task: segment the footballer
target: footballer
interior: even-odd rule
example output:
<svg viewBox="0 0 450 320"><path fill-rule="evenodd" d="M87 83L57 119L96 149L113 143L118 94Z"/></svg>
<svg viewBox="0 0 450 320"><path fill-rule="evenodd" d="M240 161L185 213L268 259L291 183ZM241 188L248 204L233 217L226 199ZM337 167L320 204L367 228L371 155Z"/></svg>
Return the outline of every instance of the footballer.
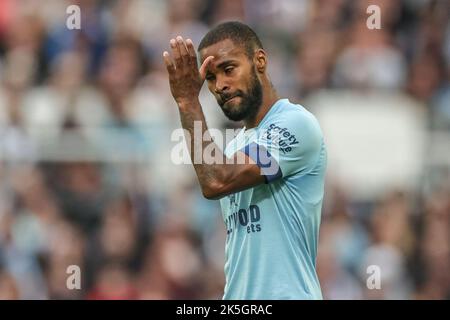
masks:
<svg viewBox="0 0 450 320"><path fill-rule="evenodd" d="M200 42L197 53L191 40L185 40L180 36L170 40L170 52L164 52L163 57L168 73L171 92L178 106L182 127L191 134L186 137L190 150L190 154L203 195L209 199L220 199L223 217L227 230L224 271L226 280L223 299L322 299L320 284L316 271L316 261L327 158L327 153L322 132L316 117L302 106L278 95L267 73L269 59L258 37L250 27L240 22L225 22L211 29ZM194 162L194 156L207 142L193 143L194 122L201 122L203 133L208 130L198 95L205 80L223 112L232 121L242 121L244 126L220 156L225 161L211 164ZM245 161L226 161L243 157Z"/></svg>

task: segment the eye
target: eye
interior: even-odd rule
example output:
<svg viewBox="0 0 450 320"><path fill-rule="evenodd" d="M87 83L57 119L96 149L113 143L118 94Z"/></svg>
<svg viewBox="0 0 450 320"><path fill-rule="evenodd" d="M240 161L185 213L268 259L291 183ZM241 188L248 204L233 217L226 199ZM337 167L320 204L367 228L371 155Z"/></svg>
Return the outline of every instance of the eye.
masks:
<svg viewBox="0 0 450 320"><path fill-rule="evenodd" d="M234 67L233 66L229 66L224 69L224 70L226 74L230 74L234 69Z"/></svg>
<svg viewBox="0 0 450 320"><path fill-rule="evenodd" d="M207 74L205 78L207 81L213 81L215 78L215 76L211 74Z"/></svg>

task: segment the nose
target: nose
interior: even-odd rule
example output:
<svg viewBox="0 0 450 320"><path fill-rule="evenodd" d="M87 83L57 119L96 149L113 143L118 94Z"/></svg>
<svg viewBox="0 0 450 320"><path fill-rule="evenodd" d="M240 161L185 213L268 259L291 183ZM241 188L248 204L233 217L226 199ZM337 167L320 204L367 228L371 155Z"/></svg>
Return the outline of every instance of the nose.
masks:
<svg viewBox="0 0 450 320"><path fill-rule="evenodd" d="M214 90L216 94L220 94L226 92L227 90L228 92L230 88L229 86L224 80L222 77L217 77L216 80L215 84L215 88Z"/></svg>

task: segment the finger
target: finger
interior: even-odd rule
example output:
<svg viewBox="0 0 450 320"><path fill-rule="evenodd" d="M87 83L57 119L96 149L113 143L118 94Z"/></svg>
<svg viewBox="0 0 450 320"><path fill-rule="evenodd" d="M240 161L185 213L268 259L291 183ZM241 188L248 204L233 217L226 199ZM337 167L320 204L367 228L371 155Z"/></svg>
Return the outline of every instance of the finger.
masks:
<svg viewBox="0 0 450 320"><path fill-rule="evenodd" d="M174 59L175 65L176 68L180 68L182 64L182 60L179 49L177 43L177 42L175 39L171 39L170 42L170 46L172 51L172 55Z"/></svg>
<svg viewBox="0 0 450 320"><path fill-rule="evenodd" d="M199 72L202 80L204 80L206 76L206 72L209 65L214 58L214 56L208 56L204 61L201 66Z"/></svg>
<svg viewBox="0 0 450 320"><path fill-rule="evenodd" d="M188 52L184 41L182 37L180 36L178 36L176 40L177 40L177 45L180 52L181 60L182 58L183 63L187 63L191 62L189 60Z"/></svg>
<svg viewBox="0 0 450 320"><path fill-rule="evenodd" d="M186 45L190 60L196 64L197 66L197 55L195 50L194 45L191 39L187 39L186 41Z"/></svg>
<svg viewBox="0 0 450 320"><path fill-rule="evenodd" d="M169 74L171 77L175 70L175 67L171 58L170 57L169 53L166 51L164 51L163 56L164 62L166 66L167 70Z"/></svg>

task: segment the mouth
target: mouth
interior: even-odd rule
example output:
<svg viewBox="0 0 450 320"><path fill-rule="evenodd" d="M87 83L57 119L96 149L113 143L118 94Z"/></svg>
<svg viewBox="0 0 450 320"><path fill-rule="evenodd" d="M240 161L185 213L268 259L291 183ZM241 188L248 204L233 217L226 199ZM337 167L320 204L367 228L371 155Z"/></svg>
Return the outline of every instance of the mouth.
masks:
<svg viewBox="0 0 450 320"><path fill-rule="evenodd" d="M225 104L229 102L234 99L239 97L240 96L237 95L233 96L225 100L224 100L223 104Z"/></svg>

